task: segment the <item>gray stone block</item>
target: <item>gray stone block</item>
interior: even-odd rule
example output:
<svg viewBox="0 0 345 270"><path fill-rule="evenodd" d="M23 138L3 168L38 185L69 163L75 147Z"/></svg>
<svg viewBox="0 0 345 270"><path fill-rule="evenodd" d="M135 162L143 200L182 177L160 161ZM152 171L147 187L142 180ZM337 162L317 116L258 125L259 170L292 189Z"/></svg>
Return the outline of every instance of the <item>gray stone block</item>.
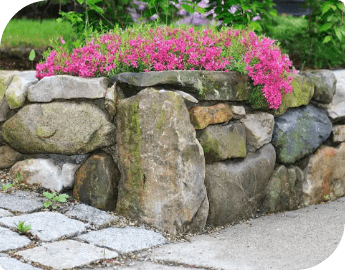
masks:
<svg viewBox="0 0 345 270"><path fill-rule="evenodd" d="M143 229L135 227L128 227L124 228L109 228L98 231L93 231L89 233L76 237L80 240L86 241L95 245L98 246L110 248L120 253L126 253L148 248L158 245L166 243L166 240L161 234Z"/></svg>
<svg viewBox="0 0 345 270"><path fill-rule="evenodd" d="M36 213L19 216L13 217L0 218L0 224L7 226L11 228L16 228L19 221L23 221L27 225L31 225L31 232L33 235L37 235L40 240L45 241L52 241L57 240L63 236L70 237L75 235L86 231L87 226L83 223L79 221L67 218L65 215L59 213L53 212L40 212Z"/></svg>
<svg viewBox="0 0 345 270"><path fill-rule="evenodd" d="M27 237L23 236L20 236L19 234L12 231L8 229L1 227L0 228L0 252L2 251L6 251L8 250L21 248L28 245L31 241ZM0 218L1 222L2 218Z"/></svg>
<svg viewBox="0 0 345 270"><path fill-rule="evenodd" d="M0 255L0 269L9 270L41 270L41 268L34 267L28 264L23 263L15 259L7 257L1 257Z"/></svg>
<svg viewBox="0 0 345 270"><path fill-rule="evenodd" d="M43 207L43 198L39 194L31 192L25 191L17 191L17 192L10 194L0 193L0 207L3 208L13 211L25 213L28 213L33 212L39 210Z"/></svg>
<svg viewBox="0 0 345 270"><path fill-rule="evenodd" d="M45 244L31 249L20 251L15 254L21 255L25 259L39 263L43 265L51 267L57 270L64 269L81 266L92 262L97 260L104 259L109 259L117 257L118 253L103 248L99 248L92 245L87 244L72 240L68 240Z"/></svg>

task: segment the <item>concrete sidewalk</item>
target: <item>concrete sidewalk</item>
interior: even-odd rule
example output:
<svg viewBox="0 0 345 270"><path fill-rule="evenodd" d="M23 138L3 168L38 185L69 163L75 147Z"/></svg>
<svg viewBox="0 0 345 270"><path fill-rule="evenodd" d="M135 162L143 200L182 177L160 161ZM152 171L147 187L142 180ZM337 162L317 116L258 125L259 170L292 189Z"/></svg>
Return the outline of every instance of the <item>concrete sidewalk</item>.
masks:
<svg viewBox="0 0 345 270"><path fill-rule="evenodd" d="M116 224L117 217L112 214L81 204L74 205L66 212L41 211L42 199L38 193L19 191L11 194L0 193L0 264L4 270L37 270L47 266L51 269L81 269L86 270L97 269L113 270L117 269L130 270L181 270L185 269L264 270L270 269L289 270L298 270L313 267L327 259L338 246L343 234L345 221L345 197L338 200L287 212L264 216L226 228L215 233L199 235L189 238L189 242L168 243L167 239L159 232L145 227L123 226ZM37 238L19 235L15 225L20 221L32 225L31 234ZM345 269L345 264L337 268L318 268L321 269ZM120 265L111 260L123 261ZM11 257L11 252L17 256Z"/></svg>

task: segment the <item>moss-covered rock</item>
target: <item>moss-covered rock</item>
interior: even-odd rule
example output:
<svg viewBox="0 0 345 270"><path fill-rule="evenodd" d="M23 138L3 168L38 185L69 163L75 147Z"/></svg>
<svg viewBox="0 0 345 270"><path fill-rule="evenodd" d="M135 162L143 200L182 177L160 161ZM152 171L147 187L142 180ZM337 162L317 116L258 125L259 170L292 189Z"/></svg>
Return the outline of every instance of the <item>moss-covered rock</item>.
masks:
<svg viewBox="0 0 345 270"><path fill-rule="evenodd" d="M189 114L183 99L179 94L169 91L159 91L149 88L141 91L138 95L122 100L117 109L117 142L121 175L116 211L118 214L141 220L161 229L173 234L189 231L200 231L205 227L208 211L208 202L204 184L205 162L202 148L196 138L195 131L189 120Z"/></svg>

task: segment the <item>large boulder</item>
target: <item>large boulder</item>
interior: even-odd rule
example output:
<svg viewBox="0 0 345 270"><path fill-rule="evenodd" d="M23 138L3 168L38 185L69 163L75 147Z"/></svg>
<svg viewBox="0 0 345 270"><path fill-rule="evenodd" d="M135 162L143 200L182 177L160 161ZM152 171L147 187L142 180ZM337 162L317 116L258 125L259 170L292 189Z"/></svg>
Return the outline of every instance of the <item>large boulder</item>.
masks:
<svg viewBox="0 0 345 270"><path fill-rule="evenodd" d="M120 178L120 173L111 156L111 155L101 151L90 156L79 168L75 175L75 180L73 190L73 197L88 205L104 210L110 211L114 211L116 207L117 195L118 190L117 189Z"/></svg>
<svg viewBox="0 0 345 270"><path fill-rule="evenodd" d="M276 150L277 154L277 163L281 163L286 165L290 165L315 151L323 142L327 140L331 133L332 129L332 124L324 111L312 105L300 107L301 108L291 109L285 114L275 118L275 124L272 139L272 143Z"/></svg>
<svg viewBox="0 0 345 270"><path fill-rule="evenodd" d="M240 123L232 123L227 125L213 125L209 126L203 130L197 131L197 137L204 151L205 159L206 163L211 163L224 160L231 158L244 158L246 155L246 133L244 125Z"/></svg>
<svg viewBox="0 0 345 270"><path fill-rule="evenodd" d="M121 101L118 107L117 118L117 144L119 155L119 166L121 173L116 211L119 215L128 216L148 223L158 228L173 234L191 231L202 231L205 225L208 212L208 201L204 184L205 170L205 162L202 148L196 138L195 131L189 120L189 114L183 99L180 95L170 91L162 92L149 88L141 91L138 95Z"/></svg>
<svg viewBox="0 0 345 270"><path fill-rule="evenodd" d="M28 90L28 100L31 102L50 102L57 99L71 99L82 98L93 99L104 98L109 84L109 79L104 77L98 78L83 78L74 76L66 75L59 75L53 76L45 77L38 82L34 85L30 86Z"/></svg>
<svg viewBox="0 0 345 270"><path fill-rule="evenodd" d="M310 78L314 84L315 87L314 92L312 99L313 100L319 103L327 104L331 102L336 91L336 86L337 80L333 72L329 70L316 70L314 71L308 71L300 72L299 75L302 75Z"/></svg>
<svg viewBox="0 0 345 270"><path fill-rule="evenodd" d="M15 163L23 158L23 155L10 147L6 145L4 146L0 146L0 169L10 168ZM1 137L1 133L0 131L0 135Z"/></svg>
<svg viewBox="0 0 345 270"><path fill-rule="evenodd" d="M258 149L262 147L262 146L271 142L273 132L274 122L274 116L268 113L260 112L252 114L247 114L245 118L241 119L241 121L245 127L246 131L247 147L248 150L254 152Z"/></svg>
<svg viewBox="0 0 345 270"><path fill-rule="evenodd" d="M303 186L304 200L306 205L314 204L331 199L334 200L345 195L345 143L343 143L337 148L322 146L312 155L308 159L307 165L304 169L305 179Z"/></svg>
<svg viewBox="0 0 345 270"><path fill-rule="evenodd" d="M274 169L276 156L274 148L271 144L267 144L254 153L249 153L245 159L240 161L228 161L211 164L206 165L206 172L205 183L207 190L207 194L209 201L209 214L207 222L212 225L218 226L237 222L240 220L252 217L257 211L265 195L265 188L269 181Z"/></svg>
<svg viewBox="0 0 345 270"><path fill-rule="evenodd" d="M279 108L279 109L274 111L274 115L277 116L284 114L289 108L294 108L299 107L304 105L308 105L314 94L314 85L311 79L305 76L302 76L297 74L293 74L290 76L293 76L293 80L291 84L293 88L293 92L291 93L287 93L282 100L282 102Z"/></svg>
<svg viewBox="0 0 345 270"><path fill-rule="evenodd" d="M74 175L76 171L80 165L72 163L65 163L61 166L55 164L53 159L48 159L39 158L35 159L27 159L20 161L13 165L10 171L11 178L16 178L18 173L20 173L20 181L26 184L31 185L38 184L47 189L58 192L62 191L64 189L70 189L73 187L74 179Z"/></svg>
<svg viewBox="0 0 345 270"><path fill-rule="evenodd" d="M298 208L298 206L302 205L304 201L303 198L302 187L304 180L304 173L299 167L295 166L288 167L288 168L283 165L278 165L275 169L271 178L270 179L265 191L265 199L263 205L264 210L270 213L293 210Z"/></svg>
<svg viewBox="0 0 345 270"><path fill-rule="evenodd" d="M345 70L339 70L337 71L333 71L337 81L336 86L336 92L331 103L329 104L327 108L327 112L332 122L336 122L345 119Z"/></svg>
<svg viewBox="0 0 345 270"><path fill-rule="evenodd" d="M224 103L220 103L213 106L195 106L189 109L190 119L190 120L193 125L195 129L203 129L212 124L217 124L227 122L233 118L232 110L228 104Z"/></svg>
<svg viewBox="0 0 345 270"><path fill-rule="evenodd" d="M74 102L53 102L46 104L30 104L21 109L18 113L5 122L2 128L2 135L5 141L13 148L22 153L32 154L41 153L50 153L67 155L84 154L88 153L100 148L114 144L116 140L115 125L110 122L106 114L94 104L83 102L78 103Z"/></svg>
<svg viewBox="0 0 345 270"><path fill-rule="evenodd" d="M157 86L169 86L174 88L172 89L185 89L182 91L187 91L197 94L199 100L217 100L240 101L248 100L251 87L249 77L233 71L227 72L220 71L182 70L173 70L169 71L159 71L132 73L124 73L118 74L112 77L112 82L116 82L123 90L123 93L127 93L134 94L138 91L146 87Z"/></svg>
<svg viewBox="0 0 345 270"><path fill-rule="evenodd" d="M35 77L37 72L33 71L27 71L23 72L15 73L10 84L7 88L6 93L6 99L8 103L10 108L13 109L21 107L24 105L27 95L28 89L31 85L35 84L39 80Z"/></svg>

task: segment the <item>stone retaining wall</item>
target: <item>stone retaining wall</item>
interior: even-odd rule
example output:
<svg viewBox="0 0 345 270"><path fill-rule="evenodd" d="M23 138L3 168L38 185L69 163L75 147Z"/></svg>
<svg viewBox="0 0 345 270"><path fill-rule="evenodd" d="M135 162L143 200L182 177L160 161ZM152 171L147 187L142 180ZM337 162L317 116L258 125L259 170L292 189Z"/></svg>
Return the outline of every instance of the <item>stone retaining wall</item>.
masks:
<svg viewBox="0 0 345 270"><path fill-rule="evenodd" d="M294 75L293 93L287 94L279 110L254 110L248 101L252 86L248 77L234 72L190 71L172 71L118 74L111 79L105 78L86 79L64 75L43 78L39 82L35 77L35 72L0 71L0 169L10 168L13 178L20 172L22 181L29 185L39 184L48 189L60 192L66 189L72 189L75 198L89 205L143 221L172 234L188 232L201 232L207 223L213 225L231 224L254 216L259 212L274 212L290 210L343 196L345 191L345 124L345 79L343 73L321 70Z"/></svg>

